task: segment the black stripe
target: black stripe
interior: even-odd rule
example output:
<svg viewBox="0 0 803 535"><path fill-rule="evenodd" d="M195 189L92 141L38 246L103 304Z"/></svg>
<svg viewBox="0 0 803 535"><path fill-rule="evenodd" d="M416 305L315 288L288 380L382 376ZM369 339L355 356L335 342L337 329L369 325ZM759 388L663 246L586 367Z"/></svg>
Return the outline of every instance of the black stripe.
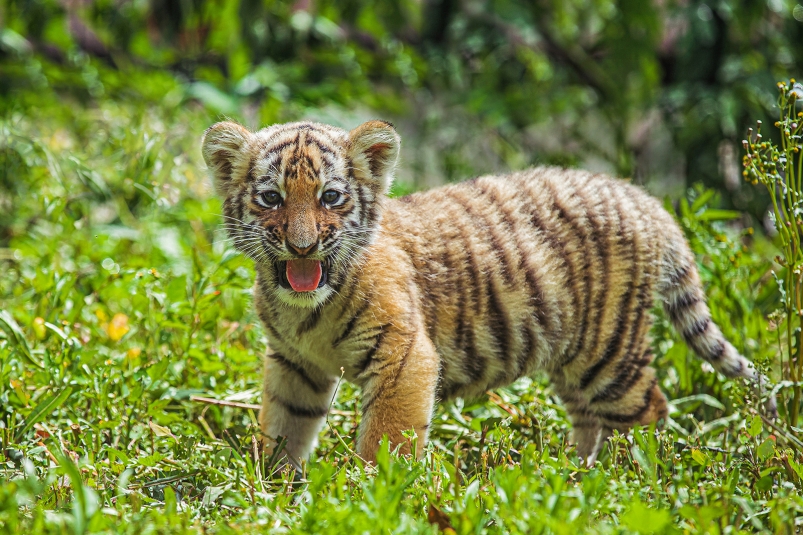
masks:
<svg viewBox="0 0 803 535"><path fill-rule="evenodd" d="M456 348L463 353L463 358L461 363L461 367L465 374L470 377L471 382L479 380L484 373L485 363L478 360L482 358L477 352L475 345L474 334L472 327L469 323L468 310L476 310L473 293L469 284L463 284L462 288L453 288L458 300L456 306L459 313L456 328L454 333L455 337ZM450 257L449 262L453 265Z"/></svg>
<svg viewBox="0 0 803 535"><path fill-rule="evenodd" d="M639 283L635 306L631 315L631 322L629 340L622 354L623 356L635 355L637 351L636 346L640 347L645 337L643 331L645 322L651 319L650 313L653 303L651 298L652 292L652 288L650 284L650 274L641 274L645 282Z"/></svg>
<svg viewBox="0 0 803 535"><path fill-rule="evenodd" d="M397 385L399 377L406 366L415 344L415 336L414 334L411 341L407 347L405 352L400 359L398 367L395 371L389 388L393 388Z"/></svg>
<svg viewBox="0 0 803 535"><path fill-rule="evenodd" d="M267 159L269 153L267 153L262 157L263 159L262 163L268 171L279 171L281 174L281 169L276 167L283 159L283 153L280 151L276 151L278 152L272 153L271 159Z"/></svg>
<svg viewBox="0 0 803 535"><path fill-rule="evenodd" d="M680 285L687 277L692 269L692 263L688 263L680 267L681 268L676 271L669 276L668 281L668 285L672 287ZM673 261L676 259L671 259L669 260Z"/></svg>
<svg viewBox="0 0 803 535"><path fill-rule="evenodd" d="M622 398L642 377L644 368L651 362L652 356L648 351L643 357L633 360L627 360L620 363L618 375L601 391L594 396L591 400L591 404L613 402Z"/></svg>
<svg viewBox="0 0 803 535"><path fill-rule="evenodd" d="M516 376L520 377L525 370L532 354L535 341L535 337L530 324L523 324L521 330L523 334L523 338L524 342L521 353L517 356L517 369Z"/></svg>
<svg viewBox="0 0 803 535"><path fill-rule="evenodd" d="M361 404L361 412L365 415L369 409L373 404L379 397L380 392L374 392L373 395L368 396L363 398Z"/></svg>
<svg viewBox="0 0 803 535"><path fill-rule="evenodd" d="M342 333L333 341L332 346L337 347L343 340L347 338L354 328L357 322L361 316L371 305L370 301L366 301L352 316L347 323Z"/></svg>
<svg viewBox="0 0 803 535"><path fill-rule="evenodd" d="M477 352L475 334L472 329L468 329L464 334L466 358L464 362L464 368L473 382L476 382L483 378L487 367L487 359Z"/></svg>
<svg viewBox="0 0 803 535"><path fill-rule="evenodd" d="M446 308L446 303L450 302L449 297L458 293L454 289L452 282L452 276L455 272L451 260L447 246L445 244L449 242L444 240L439 261L441 269L437 280L437 284L430 288L428 284L429 293L428 296L433 302L433 310L438 311L441 307L441 303ZM433 342L438 341L439 322L436 314L435 316L425 316L428 335Z"/></svg>
<svg viewBox="0 0 803 535"><path fill-rule="evenodd" d="M283 399L275 395L270 395L270 400L283 406L292 416L307 418L322 418L326 416L328 412L328 407L320 408L311 408L301 407Z"/></svg>
<svg viewBox="0 0 803 535"><path fill-rule="evenodd" d="M364 194L363 187L358 184L355 189L357 193L359 213L359 217L358 218L360 223L363 227L367 225L365 223L366 219L366 212L367 208Z"/></svg>
<svg viewBox="0 0 803 535"><path fill-rule="evenodd" d="M259 315L270 337L278 341L279 343L284 345L284 341L277 330L267 321Z"/></svg>
<svg viewBox="0 0 803 535"><path fill-rule="evenodd" d="M318 306L314 309L313 309L304 321L300 323L297 329L297 336L300 336L309 331L315 328L320 320L323 314L323 306Z"/></svg>
<svg viewBox="0 0 803 535"><path fill-rule="evenodd" d="M350 201L343 205L343 209L339 211L341 217L345 219L349 216L354 212L356 207L356 203L351 198Z"/></svg>
<svg viewBox="0 0 803 535"><path fill-rule="evenodd" d="M511 335L507 312L498 294L499 288L489 273L486 277L485 289L488 300L489 308L486 322L490 336L498 357L505 363L509 363L510 355L509 343ZM461 233L464 239L466 253L469 259L469 264L472 276L472 294L479 294L478 290L481 286L479 281L481 270L477 264L468 244L468 238L463 231L463 227L461 225ZM456 187L452 193L467 215L471 218L473 223L477 220L485 220L482 216L477 214L469 199L465 199ZM479 308L479 303L475 301L471 303Z"/></svg>
<svg viewBox="0 0 803 535"><path fill-rule="evenodd" d="M522 254L519 267L524 273L532 309L532 313L538 323L542 326L545 335L551 338L555 338L558 334L553 321L544 309L546 305L545 295L537 276L532 269L525 265L526 261ZM518 246L521 246L518 236L517 238Z"/></svg>
<svg viewBox="0 0 803 535"><path fill-rule="evenodd" d="M603 369L618 355L622 348L622 342L625 328L629 320L629 314L623 311L620 315L615 328L601 357L598 361L583 374L580 385L581 389L585 389L592 384L602 369ZM628 310L634 292L631 286L625 293L623 298L620 303L618 309L623 309L627 303Z"/></svg>
<svg viewBox="0 0 803 535"><path fill-rule="evenodd" d="M582 278L578 277L574 265L570 259L570 253L566 251L567 242L561 242L561 257L568 270L573 299L573 305L576 315L581 304L580 291L577 285L577 281L581 281L586 295L584 302L585 306L581 316L579 328L573 348L566 353L561 360L561 364L565 365L573 361L579 354L585 341L589 318L590 294L589 288L590 282L590 275L587 265ZM567 226L571 228L571 237L576 237L580 242L580 249L574 253L583 255L587 249L587 242L585 230L582 226L577 224L577 218L569 216L566 209L558 200L558 193L550 180L542 181L552 197L552 207L556 212L561 226ZM585 204L581 203L582 209L586 210ZM532 215L538 217L535 211ZM586 200L580 197L584 201Z"/></svg>
<svg viewBox="0 0 803 535"><path fill-rule="evenodd" d="M368 349L364 356L355 367L356 375L362 375L373 360L380 346L385 333L384 328L380 328L379 332L373 337L375 341Z"/></svg>
<svg viewBox="0 0 803 535"><path fill-rule="evenodd" d="M690 327L683 331L682 336L688 343L693 344L695 339L704 333L708 328L711 321L710 317L706 316L695 321Z"/></svg>
<svg viewBox="0 0 803 535"><path fill-rule="evenodd" d="M633 320L631 316L633 304L634 287L631 283L627 288L615 310L619 311L618 321L599 360L583 374L580 385L582 389L587 388L594 380L602 369L621 351L623 338L627 324ZM635 253L635 248L627 247L634 244L620 243L627 255L631 257L632 263L629 280L634 281L639 278L639 266L638 259ZM624 224L617 204L616 209L619 215L620 227Z"/></svg>
<svg viewBox="0 0 803 535"><path fill-rule="evenodd" d="M366 226L370 228L376 224L378 211L377 209L377 205L376 201L371 201L368 205L368 210L366 216Z"/></svg>
<svg viewBox="0 0 803 535"><path fill-rule="evenodd" d="M362 406L362 412L367 411L374 402L383 392L387 392L395 388L397 384L400 375L407 364L410 355L415 344L415 336L414 334L408 345L404 354L398 362L398 366L394 372L389 386L387 381L371 389L373 391L368 398L363 399ZM372 375L378 375L383 370L394 364L396 362L388 362L372 370Z"/></svg>
<svg viewBox="0 0 803 535"><path fill-rule="evenodd" d="M524 253L525 249L511 215L508 211L503 203L501 203L493 190L485 188L482 182L476 181L474 184L486 195L491 198L492 202L498 207L504 221L515 244L515 248L519 253L518 270L523 272L527 283L528 294L536 321L541 325L547 337L556 335L554 326L549 316L542 307L546 304L545 297L537 277L533 271L525 267L526 261L527 260Z"/></svg>
<svg viewBox="0 0 803 535"><path fill-rule="evenodd" d="M585 371L581 378L580 384L580 388L583 389L587 388L593 381L607 364L608 363L608 359L604 353L602 358L598 359L594 364Z"/></svg>
<svg viewBox="0 0 803 535"><path fill-rule="evenodd" d="M332 149L323 142L314 136L306 135L306 145L314 145L320 152L326 154L333 155L336 153Z"/></svg>
<svg viewBox="0 0 803 535"><path fill-rule="evenodd" d="M297 137L296 139L283 141L277 144L273 145L266 145L263 149L262 153L263 155L261 159L263 159L270 153L280 153L285 149L293 145L297 142Z"/></svg>
<svg viewBox="0 0 803 535"><path fill-rule="evenodd" d="M510 264L515 262L510 256L509 248L505 247L502 239L496 230L498 226L495 221L489 221L489 214L485 212L476 213L467 203L465 206L466 210L471 212L472 217L483 222L488 230L491 242L491 246L496 256L497 263L508 286L514 286L515 282L515 276L511 269ZM506 214L501 210L501 201L494 195L489 195L483 184L476 181L470 184L479 194L490 198L490 202L483 207L492 210L497 214L501 224L505 226L509 236L514 231L511 222L506 218Z"/></svg>
<svg viewBox="0 0 803 535"><path fill-rule="evenodd" d="M641 418L651 405L653 400L653 396L656 390L657 378L654 378L645 392L642 405L635 411L628 414L606 413L599 413L598 416L602 419L608 422L614 422L620 424L628 424L640 420Z"/></svg>
<svg viewBox="0 0 803 535"><path fill-rule="evenodd" d="M335 263L336 258L344 246L342 242L338 242L333 245L331 253L327 256L333 260L330 266L329 279L328 283L338 296L336 297L342 304L341 313L345 313L346 308L350 303L351 293L347 299L341 291L344 285L350 285L347 287L353 289L357 282L355 277L348 277L352 270L348 263Z"/></svg>
<svg viewBox="0 0 803 535"><path fill-rule="evenodd" d="M679 321L684 313L693 306L702 301L702 298L696 288L693 288L687 293L680 296L673 301L667 302L664 304L664 308L671 320L671 321L675 322Z"/></svg>
<svg viewBox="0 0 803 535"><path fill-rule="evenodd" d="M646 221L638 216L635 221L631 221L633 228L633 237L630 244L633 252L634 262L639 269L637 277L633 277L633 285L637 284L636 300L630 316L630 329L629 340L622 354L625 358L631 355L636 355L640 349L644 336L643 330L645 322L651 319L650 310L653 306L652 291L652 282L653 274L650 270L651 265L648 251L646 255L640 254L644 252L641 243L653 243L654 241L651 231L652 221ZM638 224L644 224L644 231L639 231Z"/></svg>
<svg viewBox="0 0 803 535"><path fill-rule="evenodd" d="M538 213L534 211L529 214L531 226L539 231L538 236L543 240L550 250L559 256L569 273L567 279L568 284L571 288L572 298L572 305L574 309L574 314L577 314L580 300L577 289L573 282L575 278L574 266L568 259L565 249L565 245L554 234L551 229L546 228Z"/></svg>
<svg viewBox="0 0 803 535"><path fill-rule="evenodd" d="M483 377L487 366L486 359L477 351L475 331L477 325L472 321L469 327L468 311L473 311L477 314L481 314L480 275L480 271L470 245L470 238L467 234L463 225L458 225L458 229L462 239L465 262L468 266L468 271L471 279L470 283L461 285L464 295L463 302L467 304L462 308L459 326L460 332L459 336L462 341L461 347L465 353L464 368L473 381L477 381Z"/></svg>
<svg viewBox="0 0 803 535"><path fill-rule="evenodd" d="M597 219L597 215L592 206L585 206L586 214L589 223L592 228L588 236L594 244L601 265L598 273L603 277L599 284L600 288L599 296L594 306L590 306L591 296L588 296L588 304L585 309L590 312L592 310L596 311L593 320L589 320L589 324L594 324L599 325L605 308L605 304L607 297L609 278L609 266L610 252L608 249L609 244L604 237L608 234L607 230L603 226ZM584 340L583 351L595 351L599 342L600 328L592 329L593 335L593 341L590 347L586 345ZM599 197L603 190L609 193L607 189L603 188L599 188L595 191ZM611 199L609 195L605 200L610 203Z"/></svg>
<svg viewBox="0 0 803 535"><path fill-rule="evenodd" d="M391 324L387 322L386 324L376 325L371 325L351 336L348 342L353 345L362 342L374 340L380 332L386 330Z"/></svg>
<svg viewBox="0 0 803 535"><path fill-rule="evenodd" d="M311 377L303 367L296 363L289 360L284 356L278 353L269 353L268 357L280 364L285 369L294 373L312 390L316 393L322 393L328 391L329 384L322 384Z"/></svg>
<svg viewBox="0 0 803 535"><path fill-rule="evenodd" d="M499 357L505 364L506 369L509 365L512 357L510 350L510 343L513 337L510 325L508 314L498 293L497 283L489 276L487 279L486 292L488 296L490 309L488 319L489 331L496 347Z"/></svg>
<svg viewBox="0 0 803 535"><path fill-rule="evenodd" d="M707 355L700 355L710 362L716 362L720 361L723 357L726 349L726 343L722 340L717 340L714 348L709 351ZM743 365L743 361L739 362Z"/></svg>

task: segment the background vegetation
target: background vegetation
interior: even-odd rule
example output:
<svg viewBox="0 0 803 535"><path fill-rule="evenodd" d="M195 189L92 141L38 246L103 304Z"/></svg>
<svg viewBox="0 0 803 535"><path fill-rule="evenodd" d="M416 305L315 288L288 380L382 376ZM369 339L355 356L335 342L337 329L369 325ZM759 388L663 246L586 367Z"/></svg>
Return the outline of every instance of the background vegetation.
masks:
<svg viewBox="0 0 803 535"><path fill-rule="evenodd" d="M593 0L241 1L185 0L5 0L0 13L0 533L233 533L240 532L381 533L794 532L803 524L803 444L797 418L799 403L798 305L783 288L799 291L798 199L770 166L775 154L752 135L748 146L764 189L742 180L741 141L756 118L771 126L778 118L776 81L803 74L803 5L792 1ZM661 319L654 332L662 385L674 402L665 430L640 430L614 440L594 470L581 469L568 439L565 413L542 379L525 380L477 401L441 406L424 460L383 456L375 469L364 469L352 454L359 392L342 384L316 455L301 474L271 475L270 463L255 451L255 406L259 401L259 357L268 342L250 308L251 265L227 247L197 147L202 130L225 115L255 127L307 117L349 127L374 116L394 120L405 142L396 194L482 173L553 163L607 171L628 177L669 200L699 257L715 318L732 341L777 381L782 417L776 424L761 417L756 391L706 372ZM767 216L773 186L788 196L788 212ZM766 126L762 133L785 153L791 140ZM789 221L796 231L769 232Z"/></svg>

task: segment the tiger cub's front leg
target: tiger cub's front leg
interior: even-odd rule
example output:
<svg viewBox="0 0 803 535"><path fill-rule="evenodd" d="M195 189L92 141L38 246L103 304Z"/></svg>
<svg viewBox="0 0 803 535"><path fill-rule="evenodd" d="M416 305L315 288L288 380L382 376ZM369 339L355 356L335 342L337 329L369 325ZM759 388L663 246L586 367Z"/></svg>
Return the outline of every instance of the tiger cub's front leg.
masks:
<svg viewBox="0 0 803 535"><path fill-rule="evenodd" d="M377 451L383 436L387 436L392 448L400 444L400 453L410 453L412 444L402 435L406 431L413 430L417 436L416 455L420 454L426 442L437 389L439 369L439 358L434 346L427 336L420 331L415 334L388 333L382 337L382 342L359 376L363 385L362 416L357 444L358 455L368 462L375 462Z"/></svg>
<svg viewBox="0 0 803 535"><path fill-rule="evenodd" d="M317 437L326 417L336 384L335 378L326 376L323 372L307 363L302 364L278 353L269 353L265 359L262 406L259 417L261 429L267 443L267 449L270 454L281 438L286 438L284 452L296 465L307 458L317 442Z"/></svg>

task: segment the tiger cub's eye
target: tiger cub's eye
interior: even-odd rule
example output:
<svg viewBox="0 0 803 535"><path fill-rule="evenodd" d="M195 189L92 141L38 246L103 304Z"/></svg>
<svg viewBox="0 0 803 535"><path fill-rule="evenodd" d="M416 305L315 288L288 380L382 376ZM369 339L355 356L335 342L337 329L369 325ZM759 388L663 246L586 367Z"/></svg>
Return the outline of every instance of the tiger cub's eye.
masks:
<svg viewBox="0 0 803 535"><path fill-rule="evenodd" d="M339 201L341 197L341 193L335 190L326 190L323 194L321 198L324 203L331 205L335 204Z"/></svg>
<svg viewBox="0 0 803 535"><path fill-rule="evenodd" d="M260 195L261 203L262 204L268 207L273 207L278 206L281 202L281 196L278 192L274 191L265 191Z"/></svg>

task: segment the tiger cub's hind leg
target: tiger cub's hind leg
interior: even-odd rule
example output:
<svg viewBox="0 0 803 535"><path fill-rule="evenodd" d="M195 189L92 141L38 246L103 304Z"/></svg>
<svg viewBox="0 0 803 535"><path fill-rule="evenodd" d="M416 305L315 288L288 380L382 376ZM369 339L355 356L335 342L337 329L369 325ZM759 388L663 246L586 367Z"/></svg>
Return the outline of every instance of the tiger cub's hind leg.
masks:
<svg viewBox="0 0 803 535"><path fill-rule="evenodd" d="M653 358L647 349L638 353L641 357L624 357L617 363L609 363L610 370L597 380L583 388L583 383L570 385L561 377L552 376L553 386L565 405L573 426L573 441L577 447L577 453L590 466L594 464L599 453L614 429L625 432L636 425L649 425L665 418L668 412L666 397L659 388L654 369L649 365Z"/></svg>
<svg viewBox="0 0 803 535"><path fill-rule="evenodd" d="M575 389L571 389L559 379L552 377L552 385L565 406L572 425L572 436L571 440L576 446L578 456L590 467L594 464L611 430L604 428L601 420L589 407L587 402Z"/></svg>

